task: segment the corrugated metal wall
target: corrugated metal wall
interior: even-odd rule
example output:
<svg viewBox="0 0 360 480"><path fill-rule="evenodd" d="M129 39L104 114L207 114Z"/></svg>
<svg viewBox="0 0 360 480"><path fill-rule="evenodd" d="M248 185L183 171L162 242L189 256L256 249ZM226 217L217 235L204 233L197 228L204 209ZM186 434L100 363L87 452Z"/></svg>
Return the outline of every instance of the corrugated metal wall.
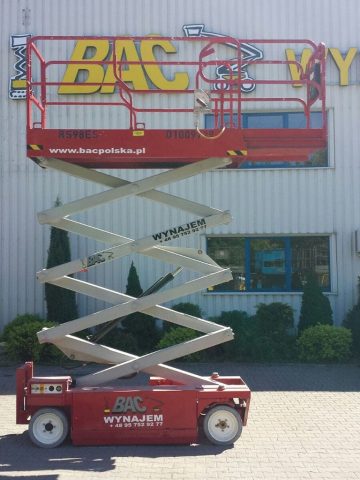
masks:
<svg viewBox="0 0 360 480"><path fill-rule="evenodd" d="M42 171L25 158L25 102L8 99L9 78L14 72L15 57L9 46L10 34L30 33L34 35L142 35L150 33L181 37L183 24L203 23L208 30L243 38L309 38L317 42L323 41L330 47L339 48L343 56L351 46L360 48L360 34L358 26L360 3L356 0L302 0L258 0L254 2L239 0L184 0L180 2L161 0L77 0L52 0L3 0L0 5L1 59L0 200L1 204L0 239L0 329L18 313L45 311L43 287L36 283L35 272L45 266L49 239L49 228L37 225L36 213L51 206L58 195L65 202L97 191L98 187L58 174ZM173 185L167 191L223 209L230 209L234 218L230 225L216 228L210 233L226 233L250 235L295 234L331 234L332 305L338 324L356 299L356 284L360 269L360 260L354 253L353 231L360 227L360 170L359 153L360 77L359 54L350 70L350 86L339 87L339 71L333 62L328 62L328 100L331 143L330 168L232 171L211 173ZM128 199L109 207L97 208L82 217L94 225L132 237L137 238L171 224L179 224L188 218L184 215L140 199ZM253 313L257 302L286 301L298 311L301 299L299 294L243 294L199 294L189 299L198 303L206 314L213 315L223 310L243 309ZM90 280L115 289L124 290L131 258L88 273ZM168 268L158 262L137 256L136 263L144 288ZM92 253L101 246L90 241L71 237L73 258ZM116 173L130 181L155 172L150 171L124 171ZM93 311L102 306L82 297L80 304L82 313ZM190 239L188 245L204 246L204 237ZM98 112L100 124L105 121ZM80 120L83 112L77 114Z"/></svg>

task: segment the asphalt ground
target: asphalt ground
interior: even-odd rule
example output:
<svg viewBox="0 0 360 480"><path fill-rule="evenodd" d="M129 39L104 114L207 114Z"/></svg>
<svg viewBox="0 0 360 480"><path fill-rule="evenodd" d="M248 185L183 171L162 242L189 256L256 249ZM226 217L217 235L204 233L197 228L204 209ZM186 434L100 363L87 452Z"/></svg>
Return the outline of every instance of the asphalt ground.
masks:
<svg viewBox="0 0 360 480"><path fill-rule="evenodd" d="M33 445L29 438L26 425L15 425L15 366L0 367L0 479L13 478L56 480L85 478L90 479L148 480L177 479L181 480L214 479L264 480L287 479L341 480L360 479L360 369L358 365L250 365L226 363L222 364L188 364L179 366L195 373L207 375L215 371L225 375L241 375L253 391L248 424L243 430L241 438L231 447L218 447L205 442L200 444L186 446L137 446L75 447L68 441L56 449L42 449ZM38 367L35 375L63 375L69 372L53 367ZM141 375L130 382L140 384L145 380Z"/></svg>

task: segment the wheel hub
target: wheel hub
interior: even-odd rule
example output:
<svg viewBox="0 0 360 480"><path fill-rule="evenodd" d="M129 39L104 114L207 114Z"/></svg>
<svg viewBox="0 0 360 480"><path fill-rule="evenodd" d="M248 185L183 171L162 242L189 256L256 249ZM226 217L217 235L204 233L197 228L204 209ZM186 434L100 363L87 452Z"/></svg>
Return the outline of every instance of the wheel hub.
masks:
<svg viewBox="0 0 360 480"><path fill-rule="evenodd" d="M224 420L218 419L218 423L214 426L217 428L219 428L223 431L227 428L229 428L229 426L226 419Z"/></svg>
<svg viewBox="0 0 360 480"><path fill-rule="evenodd" d="M44 428L45 428L44 432L47 432L52 433L52 432L55 427L51 422L47 422L49 423L44 424Z"/></svg>

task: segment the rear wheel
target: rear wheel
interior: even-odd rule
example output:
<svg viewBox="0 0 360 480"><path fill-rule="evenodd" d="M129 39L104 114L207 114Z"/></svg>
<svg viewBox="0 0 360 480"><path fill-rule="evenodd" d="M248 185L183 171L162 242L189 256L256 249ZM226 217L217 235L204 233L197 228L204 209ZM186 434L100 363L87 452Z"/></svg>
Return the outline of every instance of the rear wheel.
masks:
<svg viewBox="0 0 360 480"><path fill-rule="evenodd" d="M67 417L61 410L53 408L44 408L37 411L32 417L29 426L29 434L33 443L42 448L53 448L58 446L64 441L68 434L69 428L69 423Z"/></svg>
<svg viewBox="0 0 360 480"><path fill-rule="evenodd" d="M242 432L242 419L238 412L233 408L226 405L219 405L210 409L205 415L203 427L205 435L211 443L218 445L229 445L234 443L240 436Z"/></svg>

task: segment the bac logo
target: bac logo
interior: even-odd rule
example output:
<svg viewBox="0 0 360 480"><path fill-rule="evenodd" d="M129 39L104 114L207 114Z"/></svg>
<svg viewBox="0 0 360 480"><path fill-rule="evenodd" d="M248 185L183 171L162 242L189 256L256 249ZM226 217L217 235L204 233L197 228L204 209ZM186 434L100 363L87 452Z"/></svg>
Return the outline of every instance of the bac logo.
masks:
<svg viewBox="0 0 360 480"><path fill-rule="evenodd" d="M128 397L118 396L116 400L112 410L113 413L125 413L130 411L135 413L136 412L142 413L146 411L146 407L142 405L143 399L139 396L132 397Z"/></svg>
<svg viewBox="0 0 360 480"><path fill-rule="evenodd" d="M240 75L242 80L245 80L240 89L245 93L249 93L256 88L256 84L252 82L253 78L249 74L247 70L248 65L252 62L263 59L263 52L253 45L246 43L242 43L241 47L242 63ZM186 37L210 37L223 38L227 35L205 31L205 25L201 24L191 24L189 25L184 25L183 30ZM230 63L230 69L228 65L220 65L216 70L216 78L220 80L225 80L231 78L236 79L239 74L238 69L238 63L236 57L232 63ZM220 90L225 90L230 87L223 82L215 84L215 89ZM232 43L227 43L227 45L236 49L238 46Z"/></svg>
<svg viewBox="0 0 360 480"><path fill-rule="evenodd" d="M136 43L130 38L116 41L114 46L106 39L85 39L77 41L72 52L69 60L75 63L67 64L58 92L60 94L91 94L95 93L110 94L115 92L116 81L112 63L115 48L116 58L121 58L128 62L122 72L122 80L135 90L149 90L154 88L161 90L186 90L190 84L188 72L178 71L169 76L165 76L161 68L156 62L156 53L160 50L166 54L173 54L178 52L171 41L153 37ZM10 77L9 94L11 99L26 99L26 40L31 34L10 36L10 45L17 58L14 68L17 75ZM242 91L248 93L256 88L247 70L248 65L252 62L263 58L263 52L254 46L244 42L241 46L242 57L241 78L247 81L242 84ZM225 38L222 34L206 31L204 24L191 24L182 26L186 37L212 37ZM238 67L236 59L229 65L220 65L216 70L216 78L220 80L235 79L238 75ZM218 90L228 88L225 82L219 82L213 87ZM235 44L228 43L229 47L237 48Z"/></svg>
<svg viewBox="0 0 360 480"><path fill-rule="evenodd" d="M176 48L171 42L160 37L158 38L145 39L136 43L131 39L125 39L117 40L114 47L117 58L129 62L122 71L121 76L123 82L132 84L131 87L135 90L150 90L150 85L161 90L187 90L189 83L189 78L187 72L175 72L171 78L165 77L160 67L156 64L155 49L160 49L167 54L176 53ZM77 42L72 53L70 60L79 63L68 64L61 83L79 83L75 85L61 85L58 90L59 94L89 94L97 92L102 93L114 93L116 80L112 63L114 56L110 42L105 39L84 39ZM86 77L84 81L78 81L82 77ZM110 63L102 64L105 60Z"/></svg>
<svg viewBox="0 0 360 480"><path fill-rule="evenodd" d="M116 58L120 58L127 62L126 67L121 73L122 79L125 83L130 83L131 88L135 90L147 90L154 88L161 90L186 90L190 84L188 72L175 72L170 79L165 76L160 66L156 64L155 51L160 49L166 54L177 53L176 47L168 40L162 39L159 35L158 39L145 39L136 43L131 39L123 39L116 41L114 48L107 39L89 39L79 40L76 44L70 58L71 62L79 62L67 65L65 73L62 79L62 84L58 90L58 94L73 94L114 93L116 81L111 61L114 57L113 47L115 50ZM241 79L245 81L240 89L247 94L256 88L247 70L250 63L263 58L263 52L251 44L242 43L241 48L242 58ZM212 37L223 38L227 36L218 33L208 32L203 24L190 24L182 27L186 37ZM220 65L216 70L216 78L220 80L235 79L239 74L236 58L230 65ZM223 81L215 84L217 90L230 88ZM238 48L235 44L229 43L229 47ZM108 64L100 63L107 60Z"/></svg>

